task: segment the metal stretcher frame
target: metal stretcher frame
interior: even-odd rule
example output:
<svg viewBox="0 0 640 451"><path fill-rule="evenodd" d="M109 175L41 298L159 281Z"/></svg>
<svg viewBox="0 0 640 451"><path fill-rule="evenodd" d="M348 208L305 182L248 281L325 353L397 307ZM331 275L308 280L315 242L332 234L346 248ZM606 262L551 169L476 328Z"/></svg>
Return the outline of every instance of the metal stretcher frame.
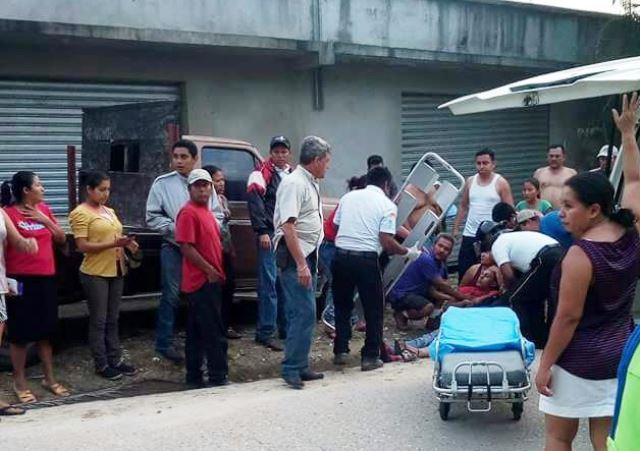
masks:
<svg viewBox="0 0 640 451"><path fill-rule="evenodd" d="M442 211L439 215L428 209L403 242L403 246L410 247L418 243L420 247L428 240L462 191L466 180L460 173L441 157L437 153L427 152L421 157L404 182L394 200L398 205L398 211L396 224L397 230L405 223L417 204L417 200L406 188L411 185L427 193L437 181L440 185L435 194L435 199ZM408 258L398 255L393 255L385 269L383 276L384 294L388 294L407 268L409 262ZM449 173L459 186L445 180L439 181L440 175L429 162L435 162L444 169L445 173Z"/></svg>

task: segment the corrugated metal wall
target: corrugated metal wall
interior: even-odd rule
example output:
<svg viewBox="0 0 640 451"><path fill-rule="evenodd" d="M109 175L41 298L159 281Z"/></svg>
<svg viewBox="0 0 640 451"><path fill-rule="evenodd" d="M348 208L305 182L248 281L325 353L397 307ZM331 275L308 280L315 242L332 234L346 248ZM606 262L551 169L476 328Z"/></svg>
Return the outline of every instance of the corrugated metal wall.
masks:
<svg viewBox="0 0 640 451"><path fill-rule="evenodd" d="M473 175L475 171L474 153L484 147L490 147L496 152L497 170L510 181L516 202L521 199L521 187L523 180L531 176L535 169L545 165L549 134L549 115L547 107L538 107L531 109L509 110L460 116L454 116L447 110L438 110L437 106L457 96L435 95L405 91L402 95L402 168L403 177L407 175L413 163L427 151L437 152L465 176Z"/></svg>
<svg viewBox="0 0 640 451"><path fill-rule="evenodd" d="M521 188L523 181L532 175L536 168L546 165L546 156L549 137L549 115L547 107L538 107L531 109L509 110L460 116L454 116L447 110L438 110L437 106L457 96L453 95L437 95L415 92L403 92L402 97L402 113L401 117L402 139L402 170L403 178L407 176L413 164L427 151L436 152L451 164L466 177L476 173L474 153L485 147L490 147L496 152L497 171L507 178L511 185L515 202L522 199ZM456 246L449 262L451 266L457 264L458 246Z"/></svg>
<svg viewBox="0 0 640 451"><path fill-rule="evenodd" d="M66 145L75 145L81 152L82 130L82 108L163 100L178 101L180 89L178 85L153 85L12 81L0 81L0 180L8 180L17 170L31 170L38 173L47 190L46 199L57 214L65 214L67 210L67 174ZM78 169L80 166L80 151L77 157Z"/></svg>

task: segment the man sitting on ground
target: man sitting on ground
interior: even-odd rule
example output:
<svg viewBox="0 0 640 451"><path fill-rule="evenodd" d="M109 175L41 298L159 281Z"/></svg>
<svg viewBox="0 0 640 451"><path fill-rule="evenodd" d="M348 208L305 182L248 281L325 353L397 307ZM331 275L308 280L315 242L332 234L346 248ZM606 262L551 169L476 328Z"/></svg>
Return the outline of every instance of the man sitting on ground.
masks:
<svg viewBox="0 0 640 451"><path fill-rule="evenodd" d="M420 320L430 315L434 310L436 306L450 299L462 301L471 297L461 294L449 285L447 278L447 260L453 250L454 240L450 234L439 234L431 248L424 250L415 262L411 263L399 279L389 295L390 302L395 312L394 316L398 329L403 330L407 328L409 319Z"/></svg>

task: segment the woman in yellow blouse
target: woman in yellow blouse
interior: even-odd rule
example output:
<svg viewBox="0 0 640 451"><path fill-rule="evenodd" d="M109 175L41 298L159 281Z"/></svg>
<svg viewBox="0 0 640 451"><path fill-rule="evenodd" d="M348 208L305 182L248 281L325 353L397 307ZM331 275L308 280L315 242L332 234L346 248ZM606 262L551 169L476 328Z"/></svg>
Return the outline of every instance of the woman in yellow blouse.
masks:
<svg viewBox="0 0 640 451"><path fill-rule="evenodd" d="M110 192L110 177L104 172L89 172L85 174L86 200L70 213L69 222L78 250L85 255L80 268L80 278L87 297L90 315L89 342L95 365L96 373L111 380L118 380L124 375L135 375L136 369L122 360L119 342L118 323L120 303L123 289L123 278L126 272L124 248L134 252L139 248L134 238L122 236L123 228L113 209L106 207Z"/></svg>

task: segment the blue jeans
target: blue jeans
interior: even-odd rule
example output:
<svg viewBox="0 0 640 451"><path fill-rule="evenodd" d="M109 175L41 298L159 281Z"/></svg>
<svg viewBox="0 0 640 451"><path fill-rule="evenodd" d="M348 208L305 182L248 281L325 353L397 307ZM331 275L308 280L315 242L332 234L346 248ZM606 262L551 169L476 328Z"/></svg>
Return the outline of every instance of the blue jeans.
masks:
<svg viewBox="0 0 640 451"><path fill-rule="evenodd" d="M310 288L304 288L299 284L296 265L290 265L280 271L280 278L285 299L285 307L287 322L287 336L285 345L284 358L282 364L282 377L294 378L298 377L309 368L309 356L312 343L316 317L315 287L317 276L315 257L308 258L307 262L312 274L312 283Z"/></svg>
<svg viewBox="0 0 640 451"><path fill-rule="evenodd" d="M285 298L279 278L273 248L265 250L258 244L257 248L258 266L257 283L258 305L258 314L255 340L262 341L270 339L274 334L277 326L280 337L283 338L286 336L286 319L284 303Z"/></svg>
<svg viewBox="0 0 640 451"><path fill-rule="evenodd" d="M324 240L322 243L319 250L319 261L318 265L319 269L324 275L326 277L327 289L325 300L325 308L333 305L332 279L331 266L335 255L336 249L334 242Z"/></svg>
<svg viewBox="0 0 640 451"><path fill-rule="evenodd" d="M421 336L411 340L405 342L406 345L416 348L427 348L434 340L437 337L439 330L435 330L425 334Z"/></svg>
<svg viewBox="0 0 640 451"><path fill-rule="evenodd" d="M179 303L180 286L182 267L182 257L179 247L165 242L162 245L160 254L161 264L161 295L158 309L156 331L156 350L159 352L165 352L173 346L173 338L175 318L175 311Z"/></svg>

